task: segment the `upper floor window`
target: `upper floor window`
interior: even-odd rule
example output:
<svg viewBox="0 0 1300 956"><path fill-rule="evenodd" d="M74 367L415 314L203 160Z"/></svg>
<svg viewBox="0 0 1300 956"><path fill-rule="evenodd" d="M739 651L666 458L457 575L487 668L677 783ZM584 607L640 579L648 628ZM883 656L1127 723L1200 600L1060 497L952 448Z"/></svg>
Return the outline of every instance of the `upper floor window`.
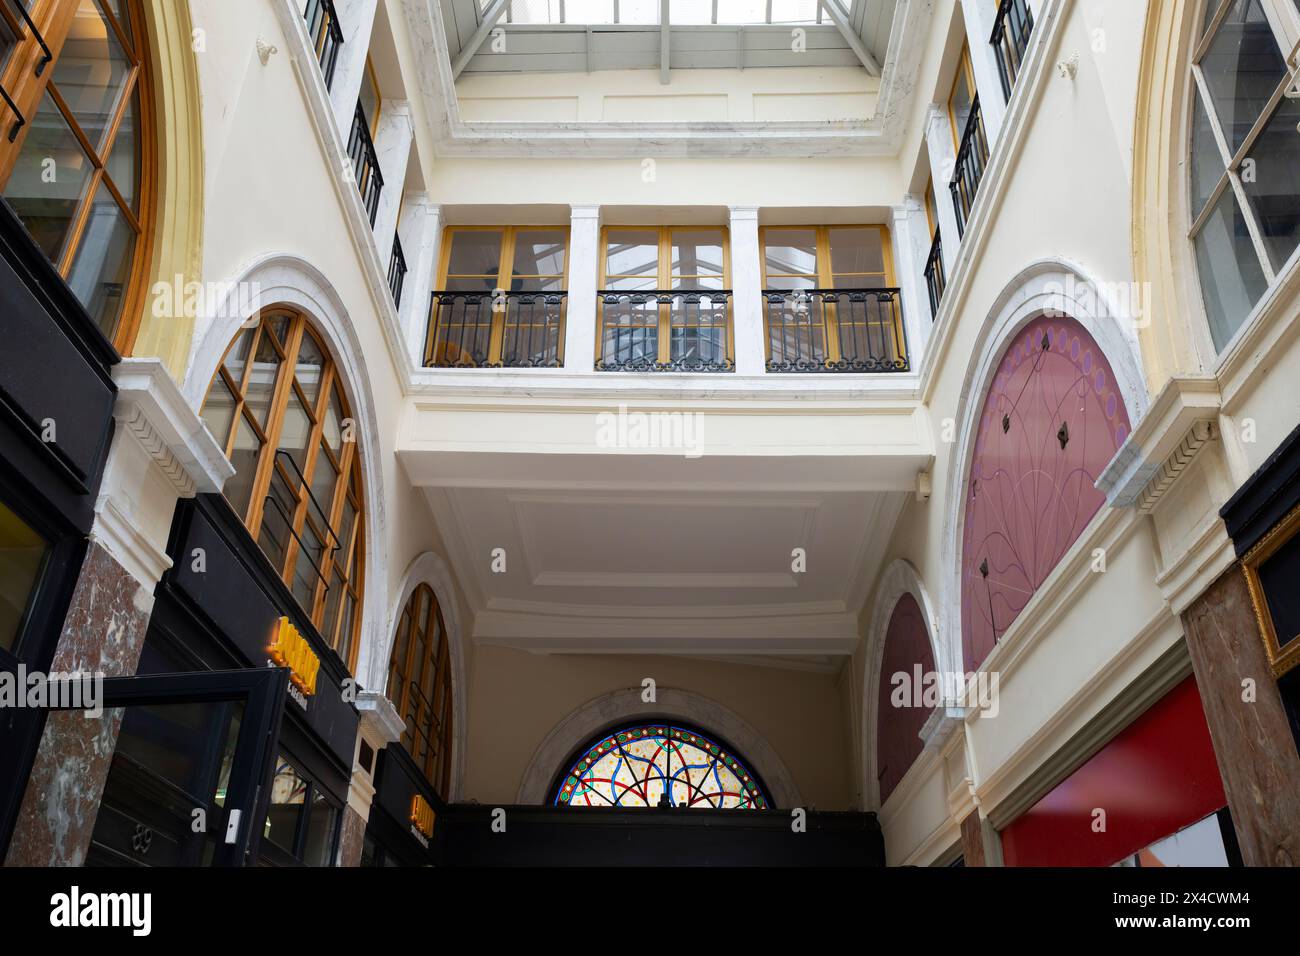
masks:
<svg viewBox="0 0 1300 956"><path fill-rule="evenodd" d="M599 298L600 320L596 369L631 371L728 371L734 368L734 347L730 319L728 233L724 227L686 226L618 227L604 229Z"/></svg>
<svg viewBox="0 0 1300 956"><path fill-rule="evenodd" d="M948 111L955 149L959 146L970 119L977 95L972 63L968 47L963 46L959 61L956 75L948 100Z"/></svg>
<svg viewBox="0 0 1300 956"><path fill-rule="evenodd" d="M763 786L738 753L703 732L671 722L636 723L605 733L584 746L563 770L556 785L552 802L556 806L671 807L706 809L770 809L772 805Z"/></svg>
<svg viewBox="0 0 1300 956"><path fill-rule="evenodd" d="M143 303L143 275L147 245L151 165L143 19L137 0L27 0L20 11L13 2L0 3L0 82L12 104L0 105L0 191L107 337L122 351L128 350Z"/></svg>
<svg viewBox="0 0 1300 956"><path fill-rule="evenodd" d="M437 598L428 584L419 584L410 596L400 618L390 660L387 695L406 722L401 742L438 794L445 799L449 798L452 736L452 685L448 635Z"/></svg>
<svg viewBox="0 0 1300 956"><path fill-rule="evenodd" d="M225 496L326 641L350 669L355 669L363 592L364 522L360 458L353 419L340 374L324 345L301 314L283 309L266 310L256 324L241 331L227 352L205 399L201 416L237 471L225 486Z"/></svg>
<svg viewBox="0 0 1300 956"><path fill-rule="evenodd" d="M1296 66L1288 64L1284 55L1300 41L1300 13L1294 0L1208 0L1192 69L1196 94L1192 105L1190 181L1191 232L1211 336L1216 348L1222 351L1272 282L1285 271L1300 240L1300 100L1286 97Z"/></svg>
<svg viewBox="0 0 1300 956"><path fill-rule="evenodd" d="M557 226L513 227L461 227L449 227L444 238L443 254L426 351L426 364L443 367L558 367L562 365L569 228Z"/></svg>
<svg viewBox="0 0 1300 956"><path fill-rule="evenodd" d="M884 371L906 368L906 351L889 231L884 225L855 226L784 226L762 228L764 297L769 349L768 369L775 371Z"/></svg>

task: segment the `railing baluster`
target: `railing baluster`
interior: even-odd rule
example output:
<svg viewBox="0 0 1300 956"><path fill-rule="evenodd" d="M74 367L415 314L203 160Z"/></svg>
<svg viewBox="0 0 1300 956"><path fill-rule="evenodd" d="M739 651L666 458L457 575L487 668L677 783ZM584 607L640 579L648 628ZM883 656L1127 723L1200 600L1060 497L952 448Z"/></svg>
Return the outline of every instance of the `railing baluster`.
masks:
<svg viewBox="0 0 1300 956"><path fill-rule="evenodd" d="M598 331L602 349L596 368L602 371L646 371L731 372L735 365L727 355L730 290L680 290L598 291L602 327ZM668 310L670 361L658 362L658 318L665 306Z"/></svg>
<svg viewBox="0 0 1300 956"><path fill-rule="evenodd" d="M309 0L304 10L304 17L318 60L327 89L331 89L340 48L344 42L344 34L336 12L333 0Z"/></svg>
<svg viewBox="0 0 1300 956"><path fill-rule="evenodd" d="M977 94L973 100L956 158L954 178L950 185L950 192L953 200L959 234L963 236L988 157L988 145L981 114L979 99Z"/></svg>
<svg viewBox="0 0 1300 956"><path fill-rule="evenodd" d="M408 267L399 237L395 236L390 259L388 278L390 290L392 294L395 306L400 308L405 278L408 271Z"/></svg>
<svg viewBox="0 0 1300 956"><path fill-rule="evenodd" d="M769 341L768 372L881 372L907 371L910 367L900 306L900 291L896 288L862 288L851 289L763 290L763 296L768 309ZM831 362L830 343L834 337L839 343L839 358Z"/></svg>
<svg viewBox="0 0 1300 956"><path fill-rule="evenodd" d="M561 331L567 291L505 293L438 291L433 294L435 305L431 315L433 348L426 361L434 367L540 367L557 368L562 366ZM501 319L501 357L493 363L489 354L499 305ZM439 354L438 342L448 343Z"/></svg>
<svg viewBox="0 0 1300 956"><path fill-rule="evenodd" d="M999 70L1000 79L1005 98L1009 100L1022 65L1033 29L1033 17L1026 0L1001 0L990 41L994 48Z"/></svg>

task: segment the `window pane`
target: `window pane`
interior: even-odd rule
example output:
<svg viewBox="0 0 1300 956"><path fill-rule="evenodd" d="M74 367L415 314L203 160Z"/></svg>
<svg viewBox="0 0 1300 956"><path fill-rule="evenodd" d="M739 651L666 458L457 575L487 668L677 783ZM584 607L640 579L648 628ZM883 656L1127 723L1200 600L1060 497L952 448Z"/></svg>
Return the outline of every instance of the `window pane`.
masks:
<svg viewBox="0 0 1300 956"><path fill-rule="evenodd" d="M782 229L766 231L765 261L768 275L781 274L817 275L816 255L816 232L811 229ZM772 286L769 279L769 287L784 288L789 286Z"/></svg>
<svg viewBox="0 0 1300 956"><path fill-rule="evenodd" d="M321 521L329 520L332 509L337 474L323 447L318 449L311 479L311 492L315 504L312 509L312 516ZM331 540L328 545L333 546L334 542Z"/></svg>
<svg viewBox="0 0 1300 956"><path fill-rule="evenodd" d="M292 588L293 593L300 606L310 613L312 609L316 588L320 580L318 569L322 569L324 552L321 536L315 529L313 520L303 521L303 527L300 535L301 543L296 557Z"/></svg>
<svg viewBox="0 0 1300 956"><path fill-rule="evenodd" d="M1283 57L1258 0L1235 0L1201 63L1216 113L1233 152L1240 147L1283 77L1285 70Z"/></svg>
<svg viewBox="0 0 1300 956"><path fill-rule="evenodd" d="M670 23L674 24L697 25L705 25L713 23L713 0L671 0L669 13Z"/></svg>
<svg viewBox="0 0 1300 956"><path fill-rule="evenodd" d="M229 350L223 364L231 377L237 388L242 386L244 372L256 329L251 328L241 331Z"/></svg>
<svg viewBox="0 0 1300 956"><path fill-rule="evenodd" d="M282 756L278 761L275 775L272 782L270 801L263 838L287 852L293 852L298 822L301 815L306 795L307 782Z"/></svg>
<svg viewBox="0 0 1300 956"><path fill-rule="evenodd" d="M1222 349L1249 313L1267 287L1267 282L1233 191L1229 188L1223 194L1195 242L1202 291L1213 340L1217 348Z"/></svg>
<svg viewBox="0 0 1300 956"><path fill-rule="evenodd" d="M331 856L334 843L335 826L338 815L338 809L330 804L320 792L314 792L311 813L308 824L302 860L308 866L321 867L330 866L332 862Z"/></svg>
<svg viewBox="0 0 1300 956"><path fill-rule="evenodd" d="M319 392L324 365L324 355L320 346L310 333L304 331L295 365L295 376L305 395L310 406L314 411Z"/></svg>
<svg viewBox="0 0 1300 956"><path fill-rule="evenodd" d="M950 118L954 129L955 138L960 140L965 130L967 122L972 112L973 93L969 87L969 80L965 65L965 51L963 51L963 58L958 67L958 73L949 101Z"/></svg>
<svg viewBox="0 0 1300 956"><path fill-rule="evenodd" d="M818 281L816 276L799 277L795 276L769 276L766 284L768 289L781 290L813 289L817 287Z"/></svg>
<svg viewBox="0 0 1300 956"><path fill-rule="evenodd" d="M323 433L327 443L337 456L341 455L343 413L341 397L335 388L327 405L323 425Z"/></svg>
<svg viewBox="0 0 1300 956"><path fill-rule="evenodd" d="M672 236L672 276L722 275L723 270L723 248L721 232L716 230L705 230L701 231L675 231Z"/></svg>
<svg viewBox="0 0 1300 956"><path fill-rule="evenodd" d="M91 208L68 278L69 285L103 332L111 341L115 334L134 257L136 233L126 219L108 188L101 183Z"/></svg>
<svg viewBox="0 0 1300 956"><path fill-rule="evenodd" d="M873 228L830 229L831 263L833 273L885 273L884 256L881 231Z"/></svg>
<svg viewBox="0 0 1300 956"><path fill-rule="evenodd" d="M5 505L0 502L0 647L12 653L16 651L20 629L49 551L47 542Z"/></svg>
<svg viewBox="0 0 1300 956"><path fill-rule="evenodd" d="M1192 218L1198 217L1223 176L1227 163L1224 159L1212 132L1204 107L1198 95L1197 103L1193 108L1193 126L1192 130L1190 187Z"/></svg>
<svg viewBox="0 0 1300 956"><path fill-rule="evenodd" d="M300 473L305 473L305 462L309 436L312 424L307 411L296 391L291 391L284 415L282 428L277 451L287 452L297 466ZM299 475L288 469L295 483L299 480Z"/></svg>
<svg viewBox="0 0 1300 956"><path fill-rule="evenodd" d="M224 485L224 495L237 513L242 517L246 515L254 481L258 459L262 445L254 430L241 414L238 429L230 460L237 472Z"/></svg>
<svg viewBox="0 0 1300 956"><path fill-rule="evenodd" d="M611 230L607 235L607 275L630 275L655 277L658 273L658 235L656 231L640 230Z"/></svg>
<svg viewBox="0 0 1300 956"><path fill-rule="evenodd" d="M202 408L202 418L209 431L220 445L224 448L229 437L236 401L235 397L230 391L223 378L219 375L214 378L211 388Z"/></svg>
<svg viewBox="0 0 1300 956"><path fill-rule="evenodd" d="M1300 101L1283 98L1252 146L1248 159L1254 160L1254 167L1249 177L1242 173L1243 187L1258 222L1274 270L1278 272L1293 254L1300 236Z"/></svg>
<svg viewBox="0 0 1300 956"><path fill-rule="evenodd" d="M90 143L98 150L102 150L104 138L132 67L114 32L104 18L95 0L81 0L73 19L71 31L55 66L53 81Z"/></svg>
<svg viewBox="0 0 1300 956"><path fill-rule="evenodd" d="M767 13L766 9L767 5L766 0L731 0L731 2L718 4L717 19L718 24L761 24L766 22Z"/></svg>
<svg viewBox="0 0 1300 956"><path fill-rule="evenodd" d="M80 200L88 187L91 165L62 114L46 93L28 131L14 169L4 191L4 196L46 255L56 264L63 250Z"/></svg>
<svg viewBox="0 0 1300 956"><path fill-rule="evenodd" d="M248 407L264 430L268 427L270 406L274 394L277 376L281 360L270 339L264 332L259 342L248 384L245 389L245 396Z"/></svg>
<svg viewBox="0 0 1300 956"><path fill-rule="evenodd" d="M543 275L558 276L563 274L565 263L565 232L558 230L531 230L519 232L516 237L512 272L514 276L530 276Z"/></svg>
<svg viewBox="0 0 1300 956"><path fill-rule="evenodd" d="M489 275L496 278L500 270L500 252L502 240L502 232L498 230L471 230L453 232L451 250L448 268L448 275Z"/></svg>

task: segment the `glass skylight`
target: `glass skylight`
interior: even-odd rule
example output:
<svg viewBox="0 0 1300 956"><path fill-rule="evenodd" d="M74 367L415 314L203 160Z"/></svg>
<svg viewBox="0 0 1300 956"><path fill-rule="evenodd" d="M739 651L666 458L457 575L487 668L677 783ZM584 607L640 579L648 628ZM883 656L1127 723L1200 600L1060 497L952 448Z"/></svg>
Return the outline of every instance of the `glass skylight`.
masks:
<svg viewBox="0 0 1300 956"><path fill-rule="evenodd" d="M809 25L830 22L816 0L670 0L669 20L674 25L747 25L770 24ZM660 12L660 0L510 0L505 21L514 24L593 24L658 25ZM480 9L485 10L493 0L479 0Z"/></svg>

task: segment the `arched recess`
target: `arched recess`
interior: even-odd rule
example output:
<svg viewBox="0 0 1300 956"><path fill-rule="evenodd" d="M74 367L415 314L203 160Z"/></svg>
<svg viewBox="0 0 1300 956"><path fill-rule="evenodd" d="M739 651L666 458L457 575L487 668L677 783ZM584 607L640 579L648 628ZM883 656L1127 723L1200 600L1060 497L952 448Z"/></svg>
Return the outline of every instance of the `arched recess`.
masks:
<svg viewBox="0 0 1300 956"><path fill-rule="evenodd" d="M1131 426L1137 425L1149 403L1133 317L1111 299L1107 286L1094 282L1078 267L1061 259L1037 261L1017 275L995 302L978 335L979 346L967 368L958 407L955 449L948 473L946 500L955 504L944 512L943 553L942 632L950 636L943 647L949 671L964 672L971 670L963 656L962 559L973 454L986 399L1003 362L1015 340L1031 323L1040 322L1052 332L1052 349L1057 348L1055 319L1067 319L1077 324L1096 345L1114 378L1111 386Z"/></svg>
<svg viewBox="0 0 1300 956"><path fill-rule="evenodd" d="M723 738L749 759L755 772L766 784L777 807L787 809L802 806L802 801L786 765L764 737L741 717L717 702L690 691L659 687L653 704L643 703L641 687L615 691L587 702L562 720L543 738L523 774L516 802L525 805L547 804L551 785L564 764L577 749L602 732L631 721L661 718L677 719Z"/></svg>
<svg viewBox="0 0 1300 956"><path fill-rule="evenodd" d="M441 556L433 552L424 552L414 559L405 572L395 601L391 604L386 639L382 646L376 645L373 650L377 658L368 665L374 673L386 672L400 616L412 594L420 584L426 584L433 590L443 614L443 621L449 641L453 718L452 763L448 802L459 802L462 786L467 736L466 676L462 620L451 568Z"/></svg>
<svg viewBox="0 0 1300 956"><path fill-rule="evenodd" d="M945 659L936 622L935 609L924 583L912 564L902 559L895 559L885 570L876 589L868 630L863 671L861 727L862 796L866 809L878 809L882 802L879 785L879 768L877 748L880 695L888 691L880 685L889 629L901 600L906 597L913 600L922 619L929 642L933 670Z"/></svg>
<svg viewBox="0 0 1300 956"><path fill-rule="evenodd" d="M158 357L179 382L183 377L192 342L196 316L175 305L175 290L198 280L201 272L204 205L204 152L199 83L189 4L166 0L139 0L147 25L154 150L153 223L142 311L131 354ZM155 308L160 292L165 300Z"/></svg>
<svg viewBox="0 0 1300 956"><path fill-rule="evenodd" d="M338 293L318 269L296 256L280 255L262 258L237 277L219 285L225 297L206 304L209 311L200 316L181 391L197 412L227 348L250 317L271 306L286 306L303 312L324 339L342 375L361 437L359 444L365 500L365 578L368 592L364 601L356 677L362 688L383 688L386 678L385 661L376 648L386 648L391 640L387 594L389 575L387 549L389 540L382 452L383 443L377 420L370 377L354 327Z"/></svg>

